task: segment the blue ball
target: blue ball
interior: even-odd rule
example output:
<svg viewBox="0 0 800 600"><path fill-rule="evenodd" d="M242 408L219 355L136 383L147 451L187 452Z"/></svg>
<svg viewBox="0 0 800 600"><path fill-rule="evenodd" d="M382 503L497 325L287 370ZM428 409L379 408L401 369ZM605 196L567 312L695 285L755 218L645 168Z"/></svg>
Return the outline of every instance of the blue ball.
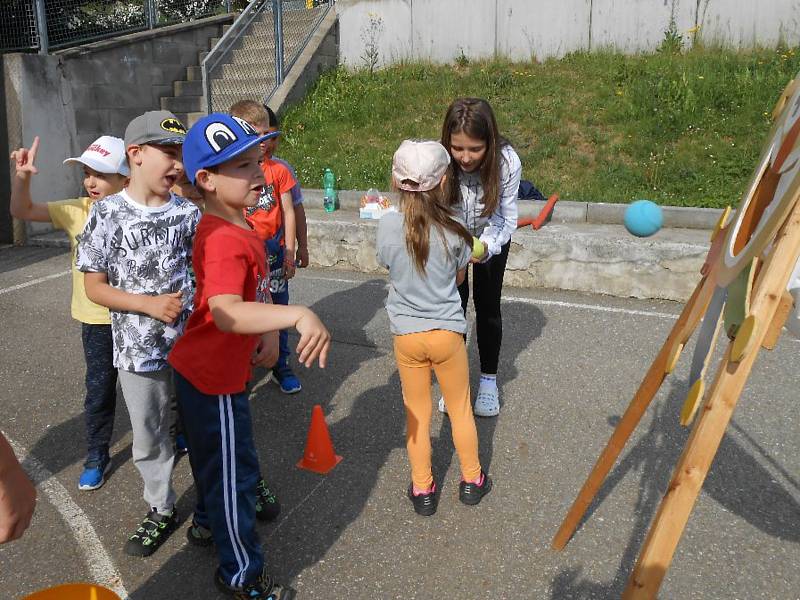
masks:
<svg viewBox="0 0 800 600"><path fill-rule="evenodd" d="M648 237L660 230L663 224L663 216L661 208L656 204L648 200L636 200L627 207L624 216L624 224L627 230L632 234L638 237Z"/></svg>

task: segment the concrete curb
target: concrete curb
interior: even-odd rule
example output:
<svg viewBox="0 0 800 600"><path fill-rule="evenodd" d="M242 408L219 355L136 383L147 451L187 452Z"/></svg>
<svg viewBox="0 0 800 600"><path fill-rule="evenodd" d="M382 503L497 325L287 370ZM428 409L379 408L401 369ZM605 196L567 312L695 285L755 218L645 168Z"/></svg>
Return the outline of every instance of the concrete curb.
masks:
<svg viewBox="0 0 800 600"><path fill-rule="evenodd" d="M560 200L554 208L551 223L584 223L621 225L627 204L581 202ZM665 228L677 228L710 230L714 228L722 213L722 209L697 208L662 206ZM360 205L360 200L365 191L343 190L338 192L340 209L357 211ZM304 205L310 208L321 209L324 194L324 190L303 188ZM539 201L519 200L520 217L536 217L546 202ZM393 192L381 192L381 194L397 201L397 194Z"/></svg>

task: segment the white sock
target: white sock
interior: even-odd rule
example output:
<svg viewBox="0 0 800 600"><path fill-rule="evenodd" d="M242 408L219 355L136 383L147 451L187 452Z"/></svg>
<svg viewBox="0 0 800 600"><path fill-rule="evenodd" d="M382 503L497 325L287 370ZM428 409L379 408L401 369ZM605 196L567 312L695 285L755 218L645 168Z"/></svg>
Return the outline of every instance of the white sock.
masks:
<svg viewBox="0 0 800 600"><path fill-rule="evenodd" d="M479 383L480 387L497 388L496 378L496 374L487 374L481 373Z"/></svg>

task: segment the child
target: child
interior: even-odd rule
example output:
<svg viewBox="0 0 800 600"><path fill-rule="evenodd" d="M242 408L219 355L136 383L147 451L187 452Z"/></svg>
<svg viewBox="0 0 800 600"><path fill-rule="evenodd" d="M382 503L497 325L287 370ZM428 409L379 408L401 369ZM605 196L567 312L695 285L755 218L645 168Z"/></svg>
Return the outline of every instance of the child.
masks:
<svg viewBox="0 0 800 600"><path fill-rule="evenodd" d="M265 140L246 121L217 112L198 121L188 133L183 152L187 175L203 195L206 208L196 234L193 263L197 279L195 307L182 338L177 342L168 359L174 368L179 405L190 450L189 457L197 489L197 508L186 536L193 545L216 545L220 565L214 578L219 589L237 598L285 600L295 597L292 589L276 584L264 571L263 554L254 527L256 487L259 476L259 465L253 438L246 384L253 366L273 363L278 355L276 330L294 326L300 334L299 359L309 367L316 358L324 368L331 336L313 312L304 307L270 305L268 274L263 241L245 219L244 209L257 205L265 182L259 163L261 152L258 145Z"/></svg>
<svg viewBox="0 0 800 600"><path fill-rule="evenodd" d="M306 268L309 264L309 255L307 241L307 222L303 202L304 200L300 183L294 168L286 161L273 155L272 159L286 167L295 181L295 185L291 189L291 194L293 206L295 214L297 248L295 258L295 263L297 268ZM265 104L268 114L275 115Z"/></svg>
<svg viewBox="0 0 800 600"><path fill-rule="evenodd" d="M130 183L125 189L94 204L78 246L77 267L85 273L85 289L90 299L110 309L114 344L114 361L130 416L133 434L133 460L144 481L144 496L149 508L147 515L125 545L125 553L135 556L148 556L158 549L178 524L171 478L174 462L174 451L170 431L174 415L170 405L172 372L165 359L190 312L192 289L188 274L192 242L201 211L193 204L169 192L182 171L181 150L186 128L169 111L150 111L132 120L125 131L125 144L131 171Z"/></svg>
<svg viewBox="0 0 800 600"><path fill-rule="evenodd" d="M12 186L10 206L12 216L25 221L51 222L55 228L64 230L67 234L72 254L72 289L71 312L73 318L81 323L81 335L86 366L85 382L86 390L84 406L87 446L87 455L78 484L79 490L96 490L105 483L105 475L110 465L109 447L112 434L116 400L117 373L113 363L112 334L108 309L89 300L84 289L84 274L75 267L75 256L78 237L83 230L92 204L103 197L120 192L126 183L129 173L123 140L115 137L103 136L93 142L80 157L66 159L63 163L82 163L84 176L83 184L88 197L45 203L33 203L30 192L31 179L38 171L34 165L39 145L39 137L35 138L30 149L20 148L11 154L16 170Z"/></svg>
<svg viewBox="0 0 800 600"><path fill-rule="evenodd" d="M30 524L35 508L37 491L35 487L26 474L16 457L7 439L0 433L0 544L12 541L21 537Z"/></svg>
<svg viewBox="0 0 800 600"><path fill-rule="evenodd" d="M296 220L291 191L297 183L287 167L271 158L277 144L278 136L267 139L261 146L263 152L262 169L267 183L258 204L247 211L249 221L265 242L270 268L270 290L273 303L287 305L289 300L288 281L295 275L296 237ZM256 101L244 100L232 105L229 113L246 121L261 135L268 133L278 133L278 120L273 112ZM272 374L281 391L287 394L298 393L303 388L289 365L288 332L280 331L280 353L278 361L272 370Z"/></svg>
<svg viewBox="0 0 800 600"><path fill-rule="evenodd" d="M462 281L471 256L472 238L460 223L455 220L442 192L445 174L450 160L447 152L438 142L405 140L395 153L392 168L393 183L400 192L400 213L387 213L378 224L377 257L379 263L389 269L390 289L386 305L394 340L394 348L407 416L407 446L413 479L408 494L417 513L424 516L434 515L437 507L436 487L431 470L430 422L432 409L430 391L432 369L436 373L451 419L453 440L460 460L462 476L459 495L462 503L475 505L491 490L492 481L482 470L479 462L477 433L471 409L467 356L463 335L466 331L465 317L461 309L457 286Z"/></svg>
<svg viewBox="0 0 800 600"><path fill-rule="evenodd" d="M489 417L498 415L500 410L497 374L502 335L502 320L500 303L503 280L512 234L516 229L518 212L517 200L521 171L521 160L506 139L500 136L491 106L483 99L464 98L453 101L445 116L441 141L452 157L445 192L449 205L459 207L467 229L483 243L485 251L481 258L473 261L473 301L476 313L476 327L481 369L480 383L474 409L474 415ZM465 314L469 296L469 284L466 278L459 288L463 310ZM447 413L444 401L440 400L439 411Z"/></svg>

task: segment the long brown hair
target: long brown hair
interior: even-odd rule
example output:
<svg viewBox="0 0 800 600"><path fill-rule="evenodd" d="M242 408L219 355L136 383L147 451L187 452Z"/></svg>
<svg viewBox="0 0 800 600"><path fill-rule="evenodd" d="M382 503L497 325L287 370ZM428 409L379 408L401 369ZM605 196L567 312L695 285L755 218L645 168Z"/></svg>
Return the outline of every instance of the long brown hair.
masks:
<svg viewBox="0 0 800 600"><path fill-rule="evenodd" d="M468 246L472 247L472 237L465 227L453 218L453 214L443 195L441 188L438 186L432 190L417 192L399 190L400 196L400 204L404 214L404 226L407 250L419 272L425 276L430 249L430 231L435 228L442 240L445 250L450 255L443 230L447 230L461 237Z"/></svg>
<svg viewBox="0 0 800 600"><path fill-rule="evenodd" d="M484 217L491 215L495 210L499 201L501 148L510 143L499 134L495 116L490 105L486 100L475 98L458 98L452 102L446 113L442 130L441 143L450 154L452 134L463 133L471 138L483 141L486 145L486 152L480 166L480 175L483 192L484 209L482 213ZM459 204L459 182L460 168L455 160L452 160L448 170L445 188L445 197L450 205Z"/></svg>

